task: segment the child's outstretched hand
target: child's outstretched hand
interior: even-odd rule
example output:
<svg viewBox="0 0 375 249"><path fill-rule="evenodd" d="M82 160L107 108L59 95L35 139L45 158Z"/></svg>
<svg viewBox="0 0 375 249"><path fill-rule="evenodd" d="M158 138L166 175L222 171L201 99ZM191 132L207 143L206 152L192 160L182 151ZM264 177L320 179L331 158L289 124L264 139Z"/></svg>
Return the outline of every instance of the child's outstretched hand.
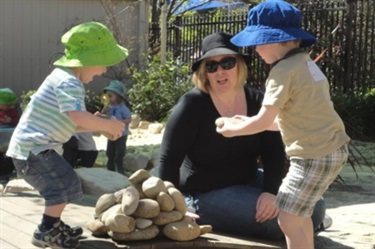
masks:
<svg viewBox="0 0 375 249"><path fill-rule="evenodd" d="M242 123L249 117L238 115L235 116L231 118L225 117L218 118L215 122L216 126L217 126L216 131L226 137L232 137L236 135L236 133L235 133L240 127L239 123L240 124Z"/></svg>

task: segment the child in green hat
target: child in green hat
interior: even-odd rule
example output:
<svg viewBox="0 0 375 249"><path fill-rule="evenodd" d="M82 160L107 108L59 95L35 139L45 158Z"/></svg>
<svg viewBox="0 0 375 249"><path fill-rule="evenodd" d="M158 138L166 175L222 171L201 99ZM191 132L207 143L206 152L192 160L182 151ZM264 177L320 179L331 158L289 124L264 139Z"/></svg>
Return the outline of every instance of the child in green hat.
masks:
<svg viewBox="0 0 375 249"><path fill-rule="evenodd" d="M18 99L17 96L11 89L7 88L0 88L0 128L3 127L12 127L16 126L19 120L20 116L20 110L14 105L16 104Z"/></svg>
<svg viewBox="0 0 375 249"><path fill-rule="evenodd" d="M104 88L104 93L106 93L109 98L109 104L103 108L102 113L106 114L110 117L114 117L128 125L131 121L131 112L129 108L126 104L126 99L124 95L124 86L122 82L115 80L110 82L108 86ZM126 127L121 137L113 141L108 139L106 153L108 158L107 165L108 170L112 171L116 171L124 175L123 163L123 159L125 155L126 149L126 144L128 133L128 127Z"/></svg>
<svg viewBox="0 0 375 249"><path fill-rule="evenodd" d="M104 119L96 116L86 111L84 99L85 95L84 84L90 83L94 76L103 74L108 67L119 63L127 57L128 51L117 43L109 29L103 24L96 22L87 22L76 26L63 35L61 40L65 47L64 55L54 63L56 67L44 81L32 97L21 118L19 123L14 132L9 145L7 156L12 157L17 173L36 189L45 200L45 209L41 223L34 232L32 239L32 244L38 247L67 248L76 248L83 231L80 227L71 227L63 223L60 218L65 207L68 203L83 198L83 194L80 180L75 172L62 156L62 146L75 132L86 131L99 131L111 134L114 139L122 136L125 127L124 123L115 119Z"/></svg>

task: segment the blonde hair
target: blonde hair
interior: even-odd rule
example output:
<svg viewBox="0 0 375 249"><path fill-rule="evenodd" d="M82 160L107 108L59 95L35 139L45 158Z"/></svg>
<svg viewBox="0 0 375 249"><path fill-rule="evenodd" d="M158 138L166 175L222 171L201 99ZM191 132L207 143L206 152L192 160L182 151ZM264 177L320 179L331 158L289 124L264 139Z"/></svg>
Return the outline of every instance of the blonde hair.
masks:
<svg viewBox="0 0 375 249"><path fill-rule="evenodd" d="M207 73L205 65L206 65L206 60L208 59L204 59L200 64L197 70L193 73L192 80L193 83L197 88L206 93L208 93L208 91L207 87L210 84L208 80ZM247 78L247 66L242 56L240 55L235 55L237 65L238 75L238 80L236 85L238 88L244 85L245 85Z"/></svg>

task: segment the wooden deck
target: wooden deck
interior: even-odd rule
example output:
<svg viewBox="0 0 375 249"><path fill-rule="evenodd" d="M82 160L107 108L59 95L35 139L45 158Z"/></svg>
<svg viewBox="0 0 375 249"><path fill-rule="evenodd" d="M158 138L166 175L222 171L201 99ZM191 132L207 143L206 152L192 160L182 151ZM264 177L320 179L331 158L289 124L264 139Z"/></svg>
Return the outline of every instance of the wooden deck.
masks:
<svg viewBox="0 0 375 249"><path fill-rule="evenodd" d="M83 236L78 249L157 249L192 248L198 249L211 248L245 249L262 248L285 248L285 242L271 242L240 238L235 238L217 234L209 233L191 242L177 242L169 240L165 238L159 238L149 241L121 243L115 243L109 238L99 238L93 237L85 227L86 222L91 219L94 213L94 208L97 198L94 196L85 196L84 200L67 206L62 217L65 222L72 225L79 225L85 228ZM35 192L24 192L22 193L8 193L0 197L0 249L16 249L14 248L31 249L36 248L30 243L32 234L37 225L40 221L44 208L44 200Z"/></svg>

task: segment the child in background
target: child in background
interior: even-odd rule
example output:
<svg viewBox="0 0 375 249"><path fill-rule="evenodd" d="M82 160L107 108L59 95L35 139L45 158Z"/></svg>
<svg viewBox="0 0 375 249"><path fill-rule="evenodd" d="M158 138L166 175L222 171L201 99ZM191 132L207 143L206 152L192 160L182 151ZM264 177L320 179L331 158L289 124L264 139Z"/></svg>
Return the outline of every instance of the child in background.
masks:
<svg viewBox="0 0 375 249"><path fill-rule="evenodd" d="M17 100L18 100L17 96L11 89L7 88L0 88L0 128L3 127L15 127L18 123L20 116L20 109L16 107Z"/></svg>
<svg viewBox="0 0 375 249"><path fill-rule="evenodd" d="M62 146L75 132L86 131L102 131L110 134L115 138L122 136L125 124L115 119L102 119L86 111L84 102L85 94L84 84L90 83L95 75L100 75L106 71L108 66L117 64L125 59L128 54L126 49L117 44L112 34L106 26L97 22L87 22L74 27L62 36L61 40L65 48L64 55L53 63L56 67L44 81L31 99L23 114L19 123L14 132L9 145L7 156L12 157L18 174L37 190L45 200L45 208L42 220L32 236L32 244L38 247L65 248L76 248L83 231L81 227L71 227L63 223L60 218L66 205L83 197L81 182L74 170L62 156Z"/></svg>
<svg viewBox="0 0 375 249"><path fill-rule="evenodd" d="M126 151L126 144L128 133L128 125L131 121L131 113L130 109L126 105L126 100L124 94L124 86L122 82L114 80L104 89L104 93L106 93L109 98L109 105L105 106L102 111L102 114L106 114L110 117L113 117L127 125L121 137L116 140L108 140L106 154L108 159L107 164L107 168L111 171L116 171L124 175L123 161Z"/></svg>
<svg viewBox="0 0 375 249"><path fill-rule="evenodd" d="M236 125L225 120L223 128L218 127L217 131L227 137L252 134L260 132L278 123L291 163L288 173L279 189L276 199L276 204L280 210L278 218L279 224L286 237L288 248L303 248L314 249L313 229L311 215L315 204L334 180L349 156L347 145L350 139L345 132L344 124L334 109L333 104L330 98L328 80L311 58L301 47L312 45L316 39L310 34L301 29L301 15L300 11L288 3L280 0L270 0L260 4L249 11L247 27L232 38L231 42L238 46L252 46L264 61L273 66L266 81L266 90L261 109L257 115L252 117L236 116L244 121Z"/></svg>

